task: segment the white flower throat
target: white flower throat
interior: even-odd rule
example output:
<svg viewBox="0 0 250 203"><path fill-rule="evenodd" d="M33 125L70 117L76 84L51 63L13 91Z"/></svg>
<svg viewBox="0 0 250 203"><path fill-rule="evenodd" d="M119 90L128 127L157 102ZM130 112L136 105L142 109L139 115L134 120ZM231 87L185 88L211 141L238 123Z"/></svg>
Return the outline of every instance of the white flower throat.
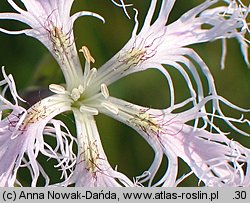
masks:
<svg viewBox="0 0 250 203"><path fill-rule="evenodd" d="M97 115L98 113L97 107L99 106L98 102L100 97L102 97L102 99L101 106L102 106L111 110L112 112L117 113L117 109L113 106L107 101L104 100L109 98L109 91L106 85L105 84L101 84L99 88L100 92L101 93L93 93L90 91L88 91L88 86L93 85L92 81L96 78L97 70L98 69L94 68L90 69L90 62L95 62L94 58L91 56L89 51L87 47L83 46L81 50L79 51L84 53L83 54L86 60L85 70L82 82L77 86L70 90L66 90L63 86L55 84L50 84L49 89L53 92L57 94L64 95L72 100L72 107L77 108L82 112L85 113L92 115Z"/></svg>

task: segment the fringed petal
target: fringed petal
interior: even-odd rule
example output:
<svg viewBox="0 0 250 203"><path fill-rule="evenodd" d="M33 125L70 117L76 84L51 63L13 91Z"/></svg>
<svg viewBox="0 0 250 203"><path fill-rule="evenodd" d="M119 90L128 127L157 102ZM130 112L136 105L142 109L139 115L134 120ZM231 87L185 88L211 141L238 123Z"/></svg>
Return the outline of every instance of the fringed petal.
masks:
<svg viewBox="0 0 250 203"><path fill-rule="evenodd" d="M0 31L9 34L25 34L35 38L42 42L48 49L52 54L59 64L61 68L65 78L67 85L67 89L72 89L76 84L80 82L83 73L76 48L73 32L73 24L76 19L81 16L91 15L100 19L104 22L103 18L97 14L90 12L85 11L79 12L70 17L70 11L74 0L37 0L33 1L27 0L21 0L27 10L22 9L11 0L8 0L9 4L19 13L0 13L0 19L13 20L19 21L25 23L32 28L18 31L10 31L0 27Z"/></svg>
<svg viewBox="0 0 250 203"><path fill-rule="evenodd" d="M77 131L78 147L78 151L76 167L74 171L70 176L70 177L63 182L55 185L60 186L67 186L73 184L76 186L87 187L109 187L130 186L134 186L133 182L128 179L125 175L116 171L111 167L103 150L99 135L96 124L92 116L86 115L77 110L73 110L76 122Z"/></svg>
<svg viewBox="0 0 250 203"><path fill-rule="evenodd" d="M193 101L191 99L175 105L171 109L159 110L142 107L120 100L110 97L108 101L118 108L118 113L114 114L101 107L100 112L104 113L128 125L136 130L148 143L153 149L155 153L155 158L149 170L146 170L142 175L137 177L137 182L142 183L148 181L148 186L176 186L191 174L195 174L199 180L207 186L250 186L248 170L250 157L250 150L235 141L231 140L227 137L227 133L223 132L207 118L212 115L202 110L208 103L213 101L214 96L207 96L188 110L178 113L172 113L173 110L181 108ZM165 175L155 183L155 176L162 161L162 152L168 159L168 166ZM190 173L183 176L177 180L178 170L178 158L181 158L190 168ZM236 119L214 114L214 116L223 120L227 123L243 123L249 126L250 122L246 119ZM201 128L195 125L191 126L185 123L198 120L206 124ZM216 98L232 107L234 106L221 97ZM214 133L209 131L209 124L216 132ZM238 110L246 110L235 107Z"/></svg>

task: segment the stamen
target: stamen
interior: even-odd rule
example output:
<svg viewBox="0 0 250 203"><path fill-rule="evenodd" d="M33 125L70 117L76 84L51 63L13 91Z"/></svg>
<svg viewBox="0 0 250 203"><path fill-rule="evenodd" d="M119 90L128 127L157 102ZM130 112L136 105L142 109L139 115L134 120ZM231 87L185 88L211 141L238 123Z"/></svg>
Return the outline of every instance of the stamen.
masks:
<svg viewBox="0 0 250 203"><path fill-rule="evenodd" d="M107 99L109 96L109 91L107 86L105 85L107 84L101 84L101 92L105 99Z"/></svg>
<svg viewBox="0 0 250 203"><path fill-rule="evenodd" d="M82 46L82 48L78 51L81 52L82 52L87 62L90 63L90 62L95 63L95 59L92 57L89 50L86 46Z"/></svg>
<svg viewBox="0 0 250 203"><path fill-rule="evenodd" d="M119 109L113 104L109 102L105 102L107 101L101 103L101 105L105 108L111 112L116 115L119 113Z"/></svg>
<svg viewBox="0 0 250 203"><path fill-rule="evenodd" d="M66 92L65 88L63 86L55 84L50 84L49 87L50 91L54 92L52 93L61 94L65 94Z"/></svg>
<svg viewBox="0 0 250 203"><path fill-rule="evenodd" d="M87 113L93 115L98 115L99 113L97 109L95 108L90 107L83 105L81 105L80 110L82 113Z"/></svg>

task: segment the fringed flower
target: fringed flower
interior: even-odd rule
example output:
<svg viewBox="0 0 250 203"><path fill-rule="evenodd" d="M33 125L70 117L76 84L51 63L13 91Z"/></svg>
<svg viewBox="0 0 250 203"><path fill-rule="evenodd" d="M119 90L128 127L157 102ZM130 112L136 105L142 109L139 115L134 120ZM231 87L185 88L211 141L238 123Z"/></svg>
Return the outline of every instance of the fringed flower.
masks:
<svg viewBox="0 0 250 203"><path fill-rule="evenodd" d="M156 21L152 20L156 10L157 0L152 0L141 30L138 33L137 9L135 17L135 26L130 40L119 52L99 69L90 67L95 61L87 47L83 46L80 50L83 54L86 60L83 73L76 51L72 29L74 20L83 15L92 15L101 19L98 15L88 12L80 12L70 17L70 10L74 0L22 0L26 10L19 8L12 0L8 0L9 4L19 13L0 13L0 19L18 20L30 26L30 29L19 31L8 31L0 28L2 32L13 34L25 33L38 39L46 46L57 60L63 72L67 85L50 84L49 89L55 94L42 100L27 110L18 105L19 98L17 94L12 76L7 76L3 70L4 80L0 82L1 86L7 85L3 90L2 95L9 88L15 102L11 103L1 96L0 123L0 162L5 164L0 170L0 183L4 186L12 186L17 182L16 175L19 168L23 165L29 169L32 177L31 185L35 186L40 175L44 176L47 185L68 186L72 184L78 186L134 186L142 184L147 181L149 186L175 186L190 174L178 179L178 157L187 163L190 168L190 173L194 173L201 182L208 186L249 186L250 182L249 171L249 150L235 141L229 139L223 131L213 123L213 118L220 118L235 130L248 136L248 133L236 127L235 122L249 125L249 121L245 119L234 119L225 116L220 107L221 102L234 109L245 112L249 111L233 105L218 95L215 86L212 74L207 66L195 51L187 46L194 44L213 41L218 39L237 38L241 43L245 61L248 47L244 34L249 31L246 18L250 10L239 3L240 1L226 1L226 6L217 6L218 0L208 0L187 12L176 21L170 24L166 25L175 0L162 0L160 9ZM155 158L150 168L133 182L110 165L104 152L94 117L100 113L104 113L132 127L145 139L155 152ZM168 82L170 90L170 106L164 110L158 110L139 106L111 97L109 93L108 86L119 79L135 72L146 70L150 68L156 68L164 74ZM185 80L191 94L185 102L176 105L174 85L170 74L163 64L169 65L178 70ZM62 174L62 180L50 184L48 175L37 160L38 154L57 160L57 166ZM66 111L73 111L76 127L76 138L72 137L65 124L58 120L54 120L55 116ZM155 176L160 166L164 154L168 159L168 167L164 176L159 180L155 180ZM50 146L45 140L46 135L55 138L57 143L56 147ZM129 5L120 0L120 4L113 2L127 13L126 9ZM207 94L202 79L205 75L208 84L209 94ZM206 102L211 102L212 112L207 110ZM73 149L73 143L77 140L77 153ZM183 112L182 107L187 107Z"/></svg>

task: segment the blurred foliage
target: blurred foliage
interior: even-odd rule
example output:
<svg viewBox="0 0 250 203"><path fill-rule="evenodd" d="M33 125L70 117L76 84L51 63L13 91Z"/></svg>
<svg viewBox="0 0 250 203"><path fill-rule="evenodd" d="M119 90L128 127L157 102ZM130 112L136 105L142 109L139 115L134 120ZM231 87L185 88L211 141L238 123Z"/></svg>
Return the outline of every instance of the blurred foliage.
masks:
<svg viewBox="0 0 250 203"><path fill-rule="evenodd" d="M55 61L50 55L46 48L34 39L23 35L11 36L0 33L0 63L6 67L6 72L13 74L18 90L25 99L32 99L31 103L38 101L46 95L49 83L64 83L62 74ZM72 13L82 10L87 10L95 12L103 16L106 20L105 24L93 17L83 17L77 20L74 25L74 32L78 49L83 45L87 46L90 50L96 61L94 66L98 68L103 64L122 48L130 37L134 24L133 17L135 12L131 9L127 9L131 17L131 21L126 17L121 8L116 7L108 0L75 0L72 10ZM153 159L153 151L139 135L135 131L120 123L103 115L96 116L98 126L105 151L113 167L118 166L118 170L132 177L139 175L149 167ZM220 70L221 41L192 46L199 54L210 68L215 80L218 91L218 93L233 103L241 107L250 108L250 70L246 66L241 55L238 43L234 40L229 40L226 67L224 70ZM169 104L167 83L162 75L156 71L150 70L131 75L111 85L110 90L110 95L141 105L157 108L166 108ZM201 2L203 0L178 0L170 16L169 23L177 19L186 11ZM184 87L185 83L178 73L172 67L167 67L174 79L177 96L177 101L181 101L187 96ZM126 3L133 3L135 8L139 10L139 20L141 27L150 3L150 0L126 0ZM0 20L0 27L4 27L13 30L17 30L26 27L20 23ZM250 147L249 139L234 132L233 140L239 140L246 146ZM0 7L0 11L13 11L5 1L1 1ZM196 179L190 179L190 181L185 181L181 186L197 185ZM162 169L158 175L158 179L163 174L167 165L167 160L163 160ZM180 175L188 171L187 166L181 162ZM229 115L233 116L240 117L238 113L228 110ZM80 53L80 60L84 63L83 57ZM230 131L230 129L224 126L225 131ZM246 114L246 117L250 118L250 114ZM72 122L67 123L73 127Z"/></svg>

